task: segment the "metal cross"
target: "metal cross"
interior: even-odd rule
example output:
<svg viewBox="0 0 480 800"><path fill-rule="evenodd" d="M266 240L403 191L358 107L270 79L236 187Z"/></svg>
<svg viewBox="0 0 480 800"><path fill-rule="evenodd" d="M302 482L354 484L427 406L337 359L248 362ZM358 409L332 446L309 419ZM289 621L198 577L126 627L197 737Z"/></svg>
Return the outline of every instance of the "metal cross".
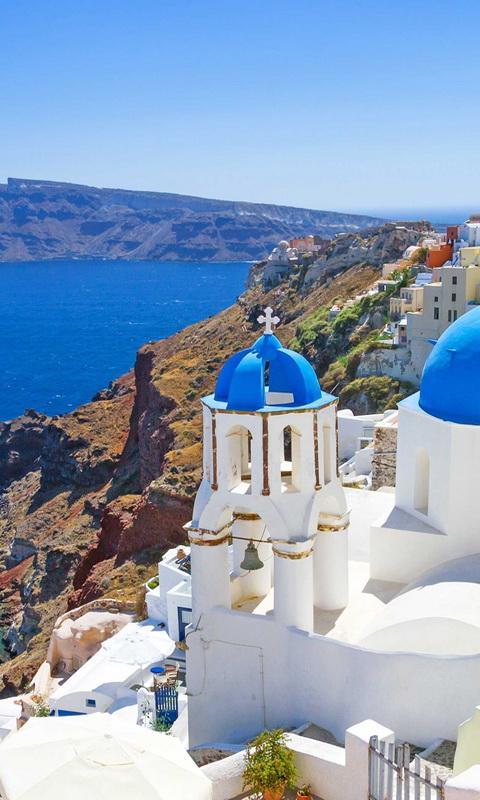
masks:
<svg viewBox="0 0 480 800"><path fill-rule="evenodd" d="M264 314L260 315L256 320L261 324L265 323L265 334L269 334L273 333L272 325L276 326L281 320L276 316L272 317L273 311L271 307L267 307L264 311Z"/></svg>

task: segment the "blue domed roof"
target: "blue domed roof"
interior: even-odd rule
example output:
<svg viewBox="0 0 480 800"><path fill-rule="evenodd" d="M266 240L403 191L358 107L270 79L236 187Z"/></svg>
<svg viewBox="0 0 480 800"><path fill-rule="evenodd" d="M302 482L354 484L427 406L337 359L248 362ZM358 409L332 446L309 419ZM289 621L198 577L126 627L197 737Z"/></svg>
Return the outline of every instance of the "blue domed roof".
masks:
<svg viewBox="0 0 480 800"><path fill-rule="evenodd" d="M480 425L480 307L463 315L442 334L425 363L420 386L419 406L426 412L438 418L456 423Z"/></svg>
<svg viewBox="0 0 480 800"><path fill-rule="evenodd" d="M212 405L232 410L249 411L280 407L295 408L305 406L315 407L333 399L330 395L322 393L316 374L309 362L300 354L284 348L273 333L265 333L249 348L236 353L227 360L219 374L213 398L205 398Z"/></svg>

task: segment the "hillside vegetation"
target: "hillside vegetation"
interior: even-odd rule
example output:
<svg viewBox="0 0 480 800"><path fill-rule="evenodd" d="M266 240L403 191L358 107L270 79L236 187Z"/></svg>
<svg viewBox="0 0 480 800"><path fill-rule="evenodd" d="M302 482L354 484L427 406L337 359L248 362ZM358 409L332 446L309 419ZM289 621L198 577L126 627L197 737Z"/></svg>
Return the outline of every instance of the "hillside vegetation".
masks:
<svg viewBox="0 0 480 800"><path fill-rule="evenodd" d="M7 643L14 657L4 665L1 674L6 694L23 689L45 655L47 640L56 616L64 610L100 596L134 598L140 584L156 572L157 561L166 547L185 542L183 525L190 518L194 496L201 476L202 422L200 397L212 391L221 365L230 354L251 344L259 334L258 316L266 305L271 305L282 321L276 333L285 345L297 349L313 362L324 388L339 395L341 404L360 411L380 411L410 391L408 386L385 377L357 378L355 369L362 352L380 343L389 293L367 294L379 275L378 266L366 262L351 265L347 254L343 270L336 265L334 276L324 269L316 280L307 284L309 265L300 265L274 287L263 287L260 267L254 270L256 278L234 306L163 341L146 345L138 353L134 371L118 380L88 404L63 417L51 418L32 412L10 423L0 424L0 543L2 555L0 578L0 625L8 630ZM335 317L330 312L335 304L341 309Z"/></svg>

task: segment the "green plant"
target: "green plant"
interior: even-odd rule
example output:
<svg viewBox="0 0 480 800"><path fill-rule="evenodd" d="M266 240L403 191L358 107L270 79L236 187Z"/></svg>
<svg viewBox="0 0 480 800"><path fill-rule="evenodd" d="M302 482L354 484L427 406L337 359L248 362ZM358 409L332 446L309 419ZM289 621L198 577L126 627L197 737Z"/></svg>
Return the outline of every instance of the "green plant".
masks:
<svg viewBox="0 0 480 800"><path fill-rule="evenodd" d="M50 709L47 703L43 697L39 695L32 695L33 709L32 716L37 717L50 717Z"/></svg>
<svg viewBox="0 0 480 800"><path fill-rule="evenodd" d="M312 790L310 784L304 784L298 789L297 796L303 796L309 798L311 798L312 794Z"/></svg>
<svg viewBox="0 0 480 800"><path fill-rule="evenodd" d="M170 728L171 728L171 724L166 721L165 719L160 716L153 720L151 726L152 730L156 732L169 732Z"/></svg>
<svg viewBox="0 0 480 800"><path fill-rule="evenodd" d="M151 578L147 583L148 588L151 589L157 588L159 584L159 580L158 576L154 576L156 577Z"/></svg>
<svg viewBox="0 0 480 800"><path fill-rule="evenodd" d="M415 251L413 255L411 260L413 264L425 264L428 254L428 247L419 247L419 249Z"/></svg>
<svg viewBox="0 0 480 800"><path fill-rule="evenodd" d="M297 777L293 751L288 748L285 733L279 729L267 730L257 736L249 745L246 752L243 779L244 790L252 792L258 795L268 790L277 790L283 788L294 788Z"/></svg>

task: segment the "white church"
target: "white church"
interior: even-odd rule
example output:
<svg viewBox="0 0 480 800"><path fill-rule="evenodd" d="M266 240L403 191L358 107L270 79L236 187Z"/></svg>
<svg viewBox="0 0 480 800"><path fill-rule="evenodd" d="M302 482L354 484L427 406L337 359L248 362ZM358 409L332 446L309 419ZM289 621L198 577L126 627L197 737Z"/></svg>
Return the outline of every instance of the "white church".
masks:
<svg viewBox="0 0 480 800"><path fill-rule="evenodd" d="M347 727L370 717L395 730L398 736L421 743L440 737L456 738L456 728L480 702L480 518L477 501L480 472L480 308L465 314L442 335L427 361L419 393L400 403L396 488L372 492L343 488L337 474L336 398L322 391L312 366L299 354L284 348L272 330L279 321L268 308L259 320L266 329L252 346L233 355L220 370L214 394L202 399L204 432L203 478L187 530L190 542L192 617L186 632L187 683L190 746L210 742L242 742L264 728L295 726L310 721L330 730L341 739Z"/></svg>

